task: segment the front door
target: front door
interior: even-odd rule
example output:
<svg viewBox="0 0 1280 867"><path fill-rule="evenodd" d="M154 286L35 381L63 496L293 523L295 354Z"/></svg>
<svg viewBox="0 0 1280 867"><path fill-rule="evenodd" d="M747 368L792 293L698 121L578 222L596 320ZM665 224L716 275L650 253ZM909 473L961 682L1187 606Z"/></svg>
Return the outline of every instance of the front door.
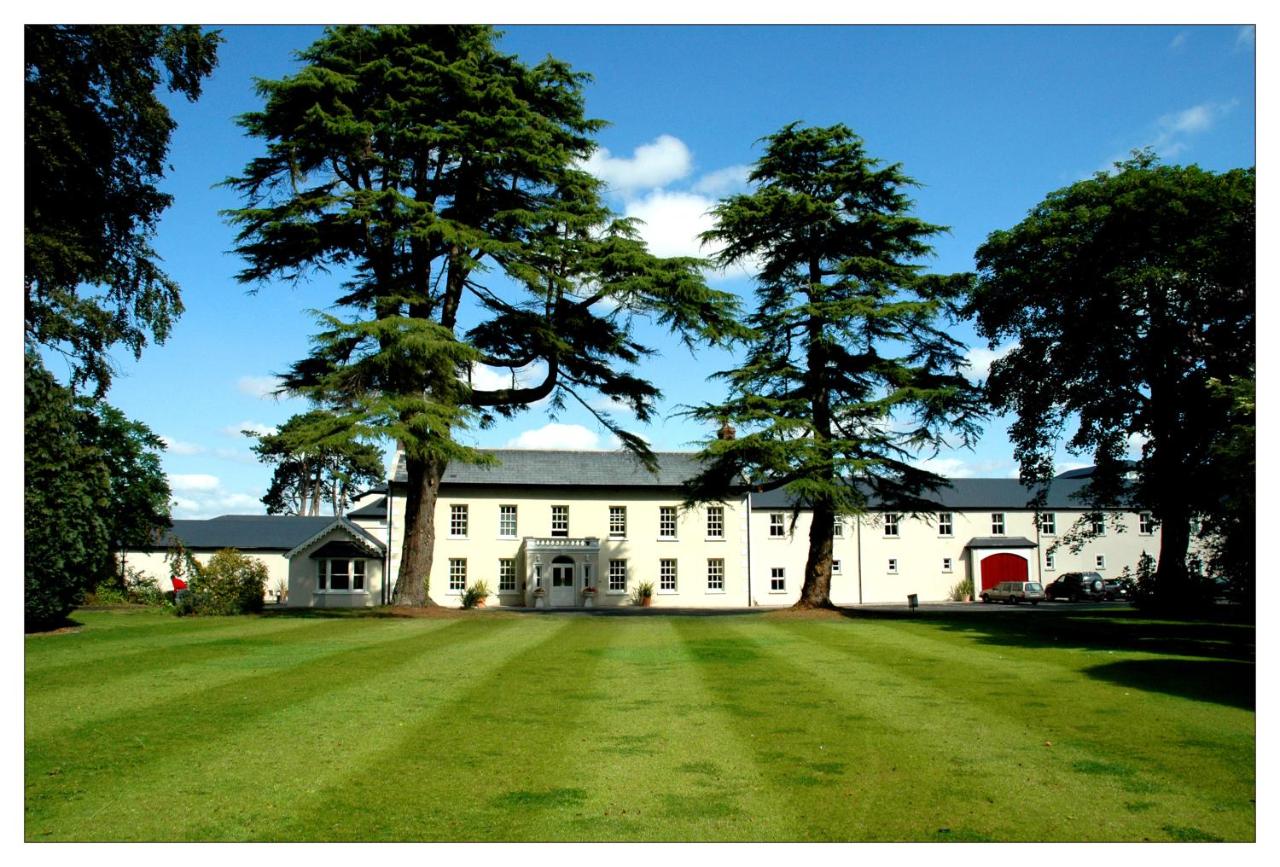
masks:
<svg viewBox="0 0 1280 867"><path fill-rule="evenodd" d="M576 605L576 600L574 584L574 565L557 563L552 565L552 579L549 600L549 607L572 607Z"/></svg>

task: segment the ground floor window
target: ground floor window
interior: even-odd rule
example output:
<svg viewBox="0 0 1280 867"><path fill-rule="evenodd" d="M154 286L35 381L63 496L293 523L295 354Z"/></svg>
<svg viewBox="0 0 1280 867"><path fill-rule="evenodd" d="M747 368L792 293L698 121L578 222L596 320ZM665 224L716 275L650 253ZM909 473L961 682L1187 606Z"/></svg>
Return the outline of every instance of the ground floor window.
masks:
<svg viewBox="0 0 1280 867"><path fill-rule="evenodd" d="M516 590L516 576L515 563L514 559L499 559L499 584L498 588L500 592L508 592Z"/></svg>
<svg viewBox="0 0 1280 867"><path fill-rule="evenodd" d="M842 570L841 561L837 559L833 559L832 564L832 575L838 575L842 574Z"/></svg>
<svg viewBox="0 0 1280 867"><path fill-rule="evenodd" d="M1095 569L1106 569L1106 558L1104 554L1099 554L1095 556Z"/></svg>
<svg viewBox="0 0 1280 867"><path fill-rule="evenodd" d="M724 560L719 558L716 558L707 560L707 590L719 592L724 590Z"/></svg>
<svg viewBox="0 0 1280 867"><path fill-rule="evenodd" d="M1046 570L1053 571L1055 570L1055 557L1054 553L1046 552L1044 559L1044 565Z"/></svg>
<svg viewBox="0 0 1280 867"><path fill-rule="evenodd" d="M1139 532L1144 535L1153 535L1155 530L1155 524L1154 519L1151 513L1140 513L1139 520Z"/></svg>
<svg viewBox="0 0 1280 867"><path fill-rule="evenodd" d="M465 558L451 558L449 561L449 570L448 587L451 592L460 592L465 591L467 575L467 562Z"/></svg>
<svg viewBox="0 0 1280 867"><path fill-rule="evenodd" d="M785 567L772 567L770 578L770 592L785 592L786 588Z"/></svg>
<svg viewBox="0 0 1280 867"><path fill-rule="evenodd" d="M952 558L947 557L942 559L942 571L945 573L951 573L953 570L953 562Z"/></svg>
<svg viewBox="0 0 1280 867"><path fill-rule="evenodd" d="M887 571L890 574L898 574L898 558L888 558Z"/></svg>
<svg viewBox="0 0 1280 867"><path fill-rule="evenodd" d="M317 559L317 592L364 592L366 588L365 581L366 560L326 559Z"/></svg>
<svg viewBox="0 0 1280 867"><path fill-rule="evenodd" d="M614 592L625 592L627 587L627 561L624 559L609 560L608 577L608 590Z"/></svg>
<svg viewBox="0 0 1280 867"><path fill-rule="evenodd" d="M677 561L674 559L660 559L659 580L659 590L666 592L673 592L677 590Z"/></svg>

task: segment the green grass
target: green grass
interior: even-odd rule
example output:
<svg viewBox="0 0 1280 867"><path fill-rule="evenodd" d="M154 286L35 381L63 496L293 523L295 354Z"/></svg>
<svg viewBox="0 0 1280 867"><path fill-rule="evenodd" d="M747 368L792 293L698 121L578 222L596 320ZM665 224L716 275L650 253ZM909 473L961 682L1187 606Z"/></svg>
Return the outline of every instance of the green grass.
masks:
<svg viewBox="0 0 1280 867"><path fill-rule="evenodd" d="M26 642L25 835L27 840L1137 840L1182 841L1255 839L1254 629L1242 624L1148 622L1131 613L1065 608L1034 614L794 618L783 615L603 617L476 612L453 618L279 616L181 619L150 611L78 611L79 632L28 637Z"/></svg>

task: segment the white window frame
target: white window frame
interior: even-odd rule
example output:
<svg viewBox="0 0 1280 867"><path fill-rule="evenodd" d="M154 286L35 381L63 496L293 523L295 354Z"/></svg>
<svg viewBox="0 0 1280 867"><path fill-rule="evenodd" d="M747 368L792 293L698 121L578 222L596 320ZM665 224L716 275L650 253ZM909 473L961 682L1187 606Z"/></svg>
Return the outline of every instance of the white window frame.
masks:
<svg viewBox="0 0 1280 867"><path fill-rule="evenodd" d="M628 585L628 571L626 559L611 559L608 566L607 593L614 594L626 594ZM614 583L620 577L620 583Z"/></svg>
<svg viewBox="0 0 1280 867"><path fill-rule="evenodd" d="M518 537L518 506L514 504L499 504L499 538L513 539Z"/></svg>
<svg viewBox="0 0 1280 867"><path fill-rule="evenodd" d="M899 563L898 558L888 558L887 569L887 574L898 574L898 567Z"/></svg>
<svg viewBox="0 0 1280 867"><path fill-rule="evenodd" d="M1154 516L1149 512L1141 512L1139 515L1139 535L1154 536L1155 528Z"/></svg>
<svg viewBox="0 0 1280 867"><path fill-rule="evenodd" d="M786 537L785 515L778 513L770 513L769 518L769 538L774 539L780 539Z"/></svg>
<svg viewBox="0 0 1280 867"><path fill-rule="evenodd" d="M469 509L468 504L455 504L450 504L449 538L456 539L467 539L469 530Z"/></svg>
<svg viewBox="0 0 1280 867"><path fill-rule="evenodd" d="M944 557L942 560L942 572L945 574L949 574L953 573L953 558L949 557Z"/></svg>
<svg viewBox="0 0 1280 867"><path fill-rule="evenodd" d="M678 512L675 506L659 506L658 539L664 541L673 541L678 539Z"/></svg>
<svg viewBox="0 0 1280 867"><path fill-rule="evenodd" d="M317 565L316 576L316 593L335 594L368 594L368 570L365 558L339 558L319 558L315 561ZM348 587L344 589L331 589L333 570L332 566L336 562L345 563ZM357 578L362 586L358 588L354 588Z"/></svg>
<svg viewBox="0 0 1280 867"><path fill-rule="evenodd" d="M900 523L901 515L898 513L884 513L884 520L883 533L885 538L900 538Z"/></svg>
<svg viewBox="0 0 1280 867"><path fill-rule="evenodd" d="M1097 570L1103 570L1107 568L1106 561L1106 554L1095 554L1095 564L1094 568Z"/></svg>
<svg viewBox="0 0 1280 867"><path fill-rule="evenodd" d="M498 592L517 592L517 585L515 560L511 558L500 558L498 561Z"/></svg>
<svg viewBox="0 0 1280 867"><path fill-rule="evenodd" d="M659 562L659 575L658 592L662 593L671 594L678 592L678 561L674 558L662 558Z"/></svg>
<svg viewBox="0 0 1280 867"><path fill-rule="evenodd" d="M1056 571L1056 555L1052 552L1045 552L1044 561L1044 569L1047 571Z"/></svg>
<svg viewBox="0 0 1280 867"><path fill-rule="evenodd" d="M707 558L707 593L725 593L725 560L722 558Z"/></svg>
<svg viewBox="0 0 1280 867"><path fill-rule="evenodd" d="M449 558L449 569L447 581L448 593L452 595L458 595L464 593L467 585L467 558Z"/></svg>
<svg viewBox="0 0 1280 867"><path fill-rule="evenodd" d="M940 512L938 515L938 535L941 537L952 537L954 534L954 513L950 512Z"/></svg>
<svg viewBox="0 0 1280 867"><path fill-rule="evenodd" d="M627 532L627 506L615 505L609 507L609 538L626 540Z"/></svg>
<svg viewBox="0 0 1280 867"><path fill-rule="evenodd" d="M725 511L724 506L712 505L707 507L706 516L707 526L706 531L708 540L725 540Z"/></svg>
<svg viewBox="0 0 1280 867"><path fill-rule="evenodd" d="M1091 523L1091 533L1095 536L1106 536L1106 517L1105 513L1100 513L1096 519L1090 519Z"/></svg>
<svg viewBox="0 0 1280 867"><path fill-rule="evenodd" d="M550 537L555 538L567 538L569 534L570 520L569 505L551 505ZM558 528L557 524L563 524Z"/></svg>
<svg viewBox="0 0 1280 867"><path fill-rule="evenodd" d="M1007 522L1006 521L1006 513L1002 512L991 513L991 531L993 536L1002 536L1006 535Z"/></svg>
<svg viewBox="0 0 1280 867"><path fill-rule="evenodd" d="M844 539L844 520L838 516L834 519L833 526L833 538Z"/></svg>
<svg viewBox="0 0 1280 867"><path fill-rule="evenodd" d="M1056 535L1056 513L1042 513L1040 516L1039 524L1040 534L1052 536Z"/></svg>
<svg viewBox="0 0 1280 867"><path fill-rule="evenodd" d="M769 593L786 593L786 572L785 567L771 567L770 578Z"/></svg>
<svg viewBox="0 0 1280 867"><path fill-rule="evenodd" d="M832 563L832 575L839 575L843 574L842 569L841 560L833 558Z"/></svg>

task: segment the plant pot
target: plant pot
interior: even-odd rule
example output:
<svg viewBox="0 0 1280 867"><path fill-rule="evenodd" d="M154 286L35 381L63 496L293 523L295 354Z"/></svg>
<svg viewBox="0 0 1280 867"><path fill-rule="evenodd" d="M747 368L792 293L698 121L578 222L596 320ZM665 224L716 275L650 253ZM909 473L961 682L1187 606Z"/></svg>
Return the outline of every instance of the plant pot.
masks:
<svg viewBox="0 0 1280 867"><path fill-rule="evenodd" d="M594 608L594 594L584 594L583 599L583 608Z"/></svg>
<svg viewBox="0 0 1280 867"><path fill-rule="evenodd" d="M544 597L540 596L536 596L534 599L534 608L545 608L545 601Z"/></svg>
<svg viewBox="0 0 1280 867"><path fill-rule="evenodd" d="M652 603L652 597L646 596L641 598L641 607L651 607Z"/></svg>
<svg viewBox="0 0 1280 867"><path fill-rule="evenodd" d="M482 598L475 601L474 607L478 608L482 608L486 606L486 600Z"/></svg>

